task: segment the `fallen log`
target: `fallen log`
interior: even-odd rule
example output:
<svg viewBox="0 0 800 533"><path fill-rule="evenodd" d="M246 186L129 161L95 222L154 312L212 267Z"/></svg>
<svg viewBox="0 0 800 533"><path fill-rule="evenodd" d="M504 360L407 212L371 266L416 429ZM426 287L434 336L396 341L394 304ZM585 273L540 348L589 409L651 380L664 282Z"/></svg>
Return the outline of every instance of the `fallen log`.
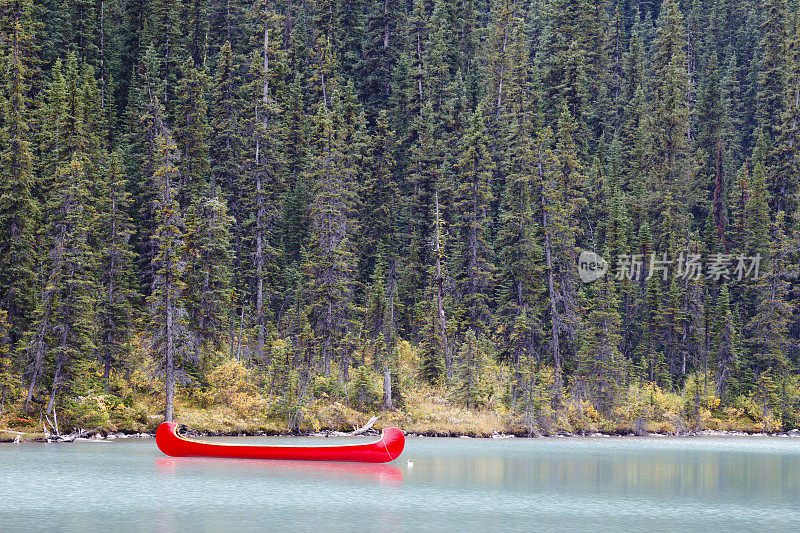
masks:
<svg viewBox="0 0 800 533"><path fill-rule="evenodd" d="M61 437L58 440L58 442L73 442L79 438L91 437L100 431L101 427L97 427L90 430L84 430L80 432Z"/></svg>
<svg viewBox="0 0 800 533"><path fill-rule="evenodd" d="M351 435L360 435L371 429L374 424L379 418L376 416L372 416L369 420L365 425L360 428L354 429L355 430L349 434Z"/></svg>
<svg viewBox="0 0 800 533"><path fill-rule="evenodd" d="M354 430L352 432L348 432L334 431L326 432L326 436L356 436L361 435L365 433L371 429L376 421L378 420L379 416L374 416L369 419L365 425L360 428L354 427Z"/></svg>

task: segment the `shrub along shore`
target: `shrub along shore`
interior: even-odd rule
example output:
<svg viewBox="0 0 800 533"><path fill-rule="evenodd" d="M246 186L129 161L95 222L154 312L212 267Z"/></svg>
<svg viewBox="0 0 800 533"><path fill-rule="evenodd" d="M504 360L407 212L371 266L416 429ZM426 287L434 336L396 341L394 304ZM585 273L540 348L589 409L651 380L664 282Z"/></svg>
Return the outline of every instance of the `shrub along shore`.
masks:
<svg viewBox="0 0 800 533"><path fill-rule="evenodd" d="M597 410L592 403L567 392L556 402L544 392L527 406L510 405L508 396L509 370L500 365L489 368L487 380L481 384L485 393L481 402L470 405L458 400L458 391L446 386L432 386L417 378L415 352L407 344L398 350L399 372L394 377L391 409L387 409L382 375L361 364L350 381L343 385L338 377L318 377L303 390L274 393L266 386L268 374L236 360L225 360L216 366L205 383L191 383L179 388L175 401L175 420L201 435L325 435L331 432L348 432L362 426L371 416L379 417L372 430L396 425L411 435L453 437L526 437L659 435L664 436L726 435L800 435L800 430L781 423L751 397L728 398L723 404L700 379L690 378L682 393L665 391L653 384L627 384L625 400L604 413ZM144 358L126 378L120 374L105 388L93 391L47 413L42 402L40 411L24 412L22 400L6 405L0 417L0 442L31 441L57 440L56 434L81 438L116 438L152 435L163 420L164 388L156 372L147 372L151 362ZM539 373L548 375L546 367Z"/></svg>

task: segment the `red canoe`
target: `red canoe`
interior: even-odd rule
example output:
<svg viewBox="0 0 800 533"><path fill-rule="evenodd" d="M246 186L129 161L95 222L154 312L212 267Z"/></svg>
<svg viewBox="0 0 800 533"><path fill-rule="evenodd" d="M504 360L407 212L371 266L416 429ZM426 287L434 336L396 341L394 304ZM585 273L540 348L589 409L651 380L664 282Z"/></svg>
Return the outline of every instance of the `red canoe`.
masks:
<svg viewBox="0 0 800 533"><path fill-rule="evenodd" d="M405 442L403 431L394 427L384 429L381 437L378 441L370 443L329 446L259 446L236 444L203 442L185 438L177 434L178 424L165 422L157 428L156 443L160 450L167 455L175 457L205 457L228 458L296 460L327 461L341 461L382 463L394 460L402 453Z"/></svg>

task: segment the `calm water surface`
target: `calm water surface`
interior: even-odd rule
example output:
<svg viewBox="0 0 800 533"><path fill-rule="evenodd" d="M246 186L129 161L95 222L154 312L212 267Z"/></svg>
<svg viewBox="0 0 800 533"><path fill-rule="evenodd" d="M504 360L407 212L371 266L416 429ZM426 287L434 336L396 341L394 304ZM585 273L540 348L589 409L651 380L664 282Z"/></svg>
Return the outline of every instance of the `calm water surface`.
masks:
<svg viewBox="0 0 800 533"><path fill-rule="evenodd" d="M631 438L582 439L453 439L409 438L402 458L387 465L167 458L159 452L152 439L64 444L0 444L0 531L238 531L242 530L407 531L413 530L520 531L650 531L747 530L800 531L800 438ZM216 439L234 442L289 444L295 442L327 444L334 439L264 438Z"/></svg>

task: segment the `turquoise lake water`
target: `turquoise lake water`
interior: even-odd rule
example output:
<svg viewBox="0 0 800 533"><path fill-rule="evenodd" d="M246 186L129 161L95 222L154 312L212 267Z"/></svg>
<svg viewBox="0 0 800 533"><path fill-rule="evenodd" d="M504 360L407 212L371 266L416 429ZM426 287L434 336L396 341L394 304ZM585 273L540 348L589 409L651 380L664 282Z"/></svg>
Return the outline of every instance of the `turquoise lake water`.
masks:
<svg viewBox="0 0 800 533"><path fill-rule="evenodd" d="M0 444L0 531L411 531L800 531L800 439L771 437L479 439L408 438L404 454L393 463L384 465L169 458L160 453L151 438L65 444ZM215 439L230 442L328 444L364 440L278 437Z"/></svg>

